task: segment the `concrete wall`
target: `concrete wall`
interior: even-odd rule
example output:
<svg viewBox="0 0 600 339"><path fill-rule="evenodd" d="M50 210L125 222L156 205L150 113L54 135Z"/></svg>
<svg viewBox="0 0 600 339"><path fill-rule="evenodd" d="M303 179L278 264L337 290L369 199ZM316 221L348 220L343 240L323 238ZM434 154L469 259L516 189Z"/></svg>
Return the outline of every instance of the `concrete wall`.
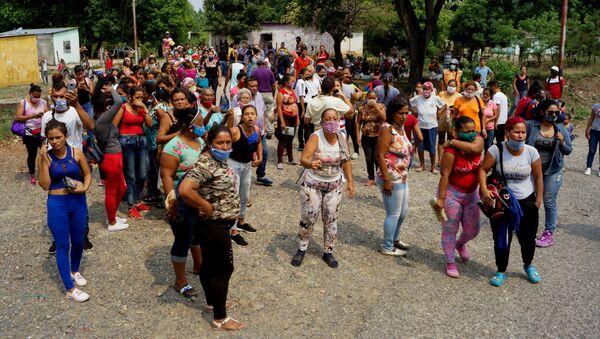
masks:
<svg viewBox="0 0 600 339"><path fill-rule="evenodd" d="M37 35L37 44L38 58L45 57L48 65L56 65L58 64L54 50L53 38L52 34L45 34L43 35Z"/></svg>
<svg viewBox="0 0 600 339"><path fill-rule="evenodd" d="M0 69L3 69L0 73L0 88L15 85L20 85L34 83L39 83L40 78L39 69L37 62L37 54L36 37L32 35L28 36L21 36L0 38Z"/></svg>
<svg viewBox="0 0 600 339"><path fill-rule="evenodd" d="M58 51L58 56L57 63L62 58L68 63L79 63L80 59L79 48L80 48L79 39L78 28L70 30L53 34L54 55L56 59L56 54ZM65 50L64 45L65 40L70 42L70 51Z"/></svg>

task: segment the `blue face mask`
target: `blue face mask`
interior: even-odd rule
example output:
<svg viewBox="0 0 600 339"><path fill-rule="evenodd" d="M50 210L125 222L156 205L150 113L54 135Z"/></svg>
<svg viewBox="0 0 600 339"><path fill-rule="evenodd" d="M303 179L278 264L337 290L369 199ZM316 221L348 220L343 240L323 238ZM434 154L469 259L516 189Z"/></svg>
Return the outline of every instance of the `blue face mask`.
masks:
<svg viewBox="0 0 600 339"><path fill-rule="evenodd" d="M232 150L225 151L211 147L211 153L215 160L222 162L228 161L227 160Z"/></svg>
<svg viewBox="0 0 600 339"><path fill-rule="evenodd" d="M61 99L63 98L55 100L55 110L58 112L64 112L68 110L68 103L66 99Z"/></svg>
<svg viewBox="0 0 600 339"><path fill-rule="evenodd" d="M121 99L124 104L127 100L127 96L121 96Z"/></svg>
<svg viewBox="0 0 600 339"><path fill-rule="evenodd" d="M202 137L206 132L206 130L204 126L197 126L193 125L192 130L192 132L198 136L198 137Z"/></svg>
<svg viewBox="0 0 600 339"><path fill-rule="evenodd" d="M509 139L507 142L508 147L509 147L514 150L519 150L523 148L525 144L525 141L514 141Z"/></svg>

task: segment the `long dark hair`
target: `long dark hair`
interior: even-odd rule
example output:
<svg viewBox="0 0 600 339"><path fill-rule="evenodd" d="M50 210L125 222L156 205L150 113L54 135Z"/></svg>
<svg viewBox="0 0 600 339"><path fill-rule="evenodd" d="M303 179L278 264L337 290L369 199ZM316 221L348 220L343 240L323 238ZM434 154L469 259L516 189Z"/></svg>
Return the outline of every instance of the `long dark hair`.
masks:
<svg viewBox="0 0 600 339"><path fill-rule="evenodd" d="M403 97L399 95L400 96L397 96L389 102L386 108L386 120L389 124L393 124L393 117L396 112L405 107L409 106L409 104L407 100Z"/></svg>

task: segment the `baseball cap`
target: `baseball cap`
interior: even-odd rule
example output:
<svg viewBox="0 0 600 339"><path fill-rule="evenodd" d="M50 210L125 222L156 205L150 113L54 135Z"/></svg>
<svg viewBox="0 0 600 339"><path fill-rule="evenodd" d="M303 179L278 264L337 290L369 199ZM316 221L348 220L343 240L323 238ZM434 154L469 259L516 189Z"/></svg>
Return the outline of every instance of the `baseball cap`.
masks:
<svg viewBox="0 0 600 339"><path fill-rule="evenodd" d="M558 66L553 66L552 65L551 70L558 72L559 72L559 70Z"/></svg>

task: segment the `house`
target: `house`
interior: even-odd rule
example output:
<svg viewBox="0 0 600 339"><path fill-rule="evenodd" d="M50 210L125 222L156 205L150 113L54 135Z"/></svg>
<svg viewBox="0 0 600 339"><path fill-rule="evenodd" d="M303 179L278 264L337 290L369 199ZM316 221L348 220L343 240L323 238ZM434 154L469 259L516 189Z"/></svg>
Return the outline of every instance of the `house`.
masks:
<svg viewBox="0 0 600 339"><path fill-rule="evenodd" d="M296 45L295 37L300 36L305 44L306 44L310 54L316 53L319 49L319 45L324 45L326 50L333 56L334 48L334 43L333 39L329 33L321 33L313 28L306 28L295 26L290 24L274 23L265 23L258 29L251 32L246 35L246 40L249 45L256 45L260 47L266 47L267 42L271 41L274 47L278 48L283 41L286 47L292 51ZM352 37L344 39L341 44L341 51L343 55L348 54L352 54L355 56L362 56L363 52L363 32L352 33ZM210 33L208 42L209 46L218 46L221 41L227 41L227 37L222 36L214 33Z"/></svg>
<svg viewBox="0 0 600 339"><path fill-rule="evenodd" d="M80 48L78 27L66 27L64 28L26 29L20 28L5 32L0 33L0 38L5 37L25 36L30 35L35 36L37 48L37 58L45 57L49 65L57 65L60 59L64 59L66 63L79 63L80 59L79 48Z"/></svg>

